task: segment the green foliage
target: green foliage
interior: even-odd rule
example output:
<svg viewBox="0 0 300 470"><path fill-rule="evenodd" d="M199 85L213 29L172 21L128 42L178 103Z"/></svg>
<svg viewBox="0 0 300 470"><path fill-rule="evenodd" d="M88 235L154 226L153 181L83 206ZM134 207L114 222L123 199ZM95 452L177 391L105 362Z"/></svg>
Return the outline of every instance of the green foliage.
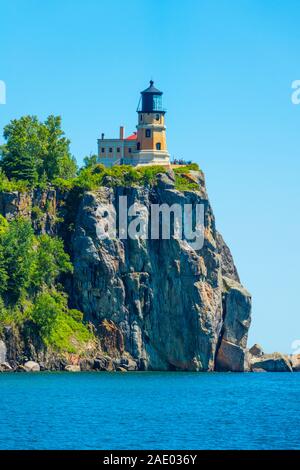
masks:
<svg viewBox="0 0 300 470"><path fill-rule="evenodd" d="M3 135L7 142L2 148L2 168L9 179L15 179L28 181L32 185L36 183L38 178L38 168L45 152L45 139L43 134L43 130L40 126L37 117L33 116L25 116L17 120L12 120L4 129Z"/></svg>
<svg viewBox="0 0 300 470"><path fill-rule="evenodd" d="M65 300L61 293L54 291L52 292L41 292L36 296L34 304L31 310L31 318L38 327L42 337L46 337L50 334L59 314L61 314L63 309L65 309Z"/></svg>
<svg viewBox="0 0 300 470"><path fill-rule="evenodd" d="M5 217L3 217L0 213L0 237L6 233L8 229L9 225L9 224Z"/></svg>
<svg viewBox="0 0 300 470"><path fill-rule="evenodd" d="M22 218L18 218L9 223L0 215L0 332L4 325L20 326L26 325L30 332L32 327L38 333L44 345L60 352L79 352L84 349L85 344L95 338L83 321L82 313L74 309L69 309L67 296L58 282L61 276L72 272L73 268L68 255L64 250L63 243L60 239L46 235L35 236L28 220ZM40 216L40 211L35 208L34 213L36 218Z"/></svg>
<svg viewBox="0 0 300 470"><path fill-rule="evenodd" d="M84 163L84 168L90 168L94 167L97 163L98 159L98 156L95 154L91 154L88 156L84 157L83 161Z"/></svg>
<svg viewBox="0 0 300 470"><path fill-rule="evenodd" d="M28 186L33 187L39 184L44 185L47 181L51 181L57 177L68 179L75 176L77 169L76 163L69 150L70 142L65 136L61 128L61 117L50 115L44 123L39 121L36 116L26 116L11 121L4 129L3 135L7 143L0 148L1 158L1 166L6 176L11 180L21 180L26 181Z"/></svg>
<svg viewBox="0 0 300 470"><path fill-rule="evenodd" d="M198 190L199 186L197 182L193 180L193 178L190 173L190 171L199 171L199 167L196 163L192 163L192 164L180 166L173 168L175 175L175 189L179 190L180 191L189 191Z"/></svg>
<svg viewBox="0 0 300 470"><path fill-rule="evenodd" d="M192 164L179 166L173 168L173 170L175 173L176 174L188 173L190 171L200 171L199 165L196 163L190 163Z"/></svg>
<svg viewBox="0 0 300 470"><path fill-rule="evenodd" d="M6 262L4 250L2 245L0 245L0 294L4 293L5 292L7 288L8 276L6 268Z"/></svg>
<svg viewBox="0 0 300 470"><path fill-rule="evenodd" d="M139 167L135 168L129 165L118 165L108 168L101 164L95 164L97 165L85 167L86 168L81 169L78 176L72 180L72 187L75 188L75 187L79 188L83 191L94 190L104 185L112 187L117 186L123 186L127 187L138 186L150 186L154 185L158 174L166 172L166 167L160 166Z"/></svg>
<svg viewBox="0 0 300 470"><path fill-rule="evenodd" d="M0 192L7 192L18 191L22 193L28 191L29 187L29 182L24 180L17 180L17 181L13 179L11 180L10 181L0 167Z"/></svg>
<svg viewBox="0 0 300 470"><path fill-rule="evenodd" d="M107 168L100 164L88 165L81 169L77 177L70 180L55 179L53 183L58 189L65 191L70 191L75 188L79 189L81 192L95 190L102 186L107 186L111 187L118 186L132 187L139 186L152 186L156 184L158 174L167 172L167 168L162 166L134 167L127 165L117 165L111 168ZM176 187L180 190L198 190L198 184L189 180L187 176L191 170L199 171L198 164L191 164L186 166L182 166L174 168L176 179Z"/></svg>
<svg viewBox="0 0 300 470"><path fill-rule="evenodd" d="M199 188L198 184L190 181L183 175L175 175L175 189L179 190L180 191L194 191L199 189Z"/></svg>
<svg viewBox="0 0 300 470"><path fill-rule="evenodd" d="M33 248L34 236L30 221L20 218L13 220L10 224L9 229L2 237L2 246L7 277L7 283L5 291L6 298L11 302L17 302L20 298L23 291L29 287L30 283L30 275L32 262L34 255L34 250Z"/></svg>
<svg viewBox="0 0 300 470"><path fill-rule="evenodd" d="M141 175L142 180L142 184L151 186L155 184L157 177L158 173L164 173L167 171L166 167L160 166L150 166L148 167L142 167L137 169L137 170Z"/></svg>
<svg viewBox="0 0 300 470"><path fill-rule="evenodd" d="M71 316L67 313L58 315L54 327L51 331L45 342L54 349L60 351L65 351L69 353L80 353L83 346L90 341L95 338L86 325L79 321L77 321Z"/></svg>
<svg viewBox="0 0 300 470"><path fill-rule="evenodd" d="M39 293L31 310L31 318L37 326L41 337L45 344L56 350L77 353L81 346L93 338L92 334L87 327L82 322L82 314L76 310L69 310L67 307L67 297L61 293L54 290Z"/></svg>
<svg viewBox="0 0 300 470"><path fill-rule="evenodd" d="M10 315L9 314L8 310L5 307L2 298L0 298L0 332L1 334L3 330L3 326L5 325L9 326L15 322L15 320L14 316Z"/></svg>
<svg viewBox="0 0 300 470"><path fill-rule="evenodd" d="M32 219L38 221L42 219L44 215L44 213L40 207L38 206L34 206L33 208L32 206L31 213Z"/></svg>
<svg viewBox="0 0 300 470"><path fill-rule="evenodd" d="M73 271L73 267L70 261L68 254L64 252L63 242L59 239L51 237L47 235L41 235L37 240L37 245L31 267L31 285L35 291L49 287L54 287L55 283L61 274L71 272Z"/></svg>
<svg viewBox="0 0 300 470"><path fill-rule="evenodd" d="M71 190L73 188L74 184L74 178L66 180L67 179L59 178L55 178L52 182L53 186L63 192L67 192Z"/></svg>

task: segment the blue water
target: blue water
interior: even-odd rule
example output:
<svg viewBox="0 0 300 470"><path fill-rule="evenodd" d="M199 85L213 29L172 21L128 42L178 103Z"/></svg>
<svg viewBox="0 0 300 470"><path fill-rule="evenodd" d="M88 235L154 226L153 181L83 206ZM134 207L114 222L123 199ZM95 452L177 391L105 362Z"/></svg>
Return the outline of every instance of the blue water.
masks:
<svg viewBox="0 0 300 470"><path fill-rule="evenodd" d="M236 374L208 373L129 373L74 373L0 374L0 449L291 449L300 449L300 373Z"/></svg>

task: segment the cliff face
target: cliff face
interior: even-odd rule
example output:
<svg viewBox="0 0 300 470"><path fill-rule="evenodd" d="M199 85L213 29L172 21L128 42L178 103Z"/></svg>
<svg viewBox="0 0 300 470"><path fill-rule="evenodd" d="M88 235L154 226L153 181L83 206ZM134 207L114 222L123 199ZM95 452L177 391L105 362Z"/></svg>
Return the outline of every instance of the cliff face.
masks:
<svg viewBox="0 0 300 470"><path fill-rule="evenodd" d="M98 328L106 321L112 322L118 330L122 346L116 353L122 356L125 350L135 359L140 369L169 370L243 370L248 329L250 325L251 296L241 285L229 250L216 230L214 217L206 192L202 173L197 173L199 191L180 192L175 189L172 174L164 175L155 188L103 188L96 192L85 195L79 208L72 248L74 262L73 301ZM118 196L127 196L128 206L138 202L148 207L151 203L162 204L205 204L205 239L203 248L198 251L192 250L186 241L172 238L168 240L101 240L97 235L102 228L103 218L96 216L113 204L119 219Z"/></svg>
<svg viewBox="0 0 300 470"><path fill-rule="evenodd" d="M0 209L3 216L13 217L19 214L31 216L36 230L59 234L64 237L74 265L74 275L68 286L71 306L80 309L84 314L86 319L94 324L99 338L103 354L117 364L144 370L190 370L195 371L224 370L243 371L251 309L251 297L241 284L229 249L216 229L214 216L207 195L202 172L193 172L193 180L197 182L199 190L181 192L175 189L174 174L159 175L158 183L153 187L103 187L96 191L84 194L79 205L72 206L72 218L68 204L68 196L58 194L52 190L24 195L13 193L2 194L0 198ZM169 240L113 239L102 239L98 236L107 221L98 214L104 214L112 203L119 219L119 196L127 196L128 207L136 202L147 207L151 204L199 204L203 204L205 209L204 247L196 251L185 241L173 238ZM66 236L67 231L63 219L73 220L73 236ZM41 208L42 212L32 209L32 205Z"/></svg>

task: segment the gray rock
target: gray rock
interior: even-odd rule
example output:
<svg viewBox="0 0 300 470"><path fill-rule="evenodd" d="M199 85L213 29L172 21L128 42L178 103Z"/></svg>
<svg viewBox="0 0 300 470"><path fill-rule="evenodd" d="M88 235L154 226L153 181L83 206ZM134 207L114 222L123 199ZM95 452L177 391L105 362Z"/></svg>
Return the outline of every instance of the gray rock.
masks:
<svg viewBox="0 0 300 470"><path fill-rule="evenodd" d="M74 265L74 277L69 280L70 304L84 313L85 320L91 322L100 340L95 352L88 351L88 357L96 357L94 361L81 360L79 369L114 370L118 367L130 370L182 370L200 371L221 370L242 370L250 321L251 297L241 285L229 248L216 230L214 215L206 192L204 176L201 171L190 171L189 176L198 186L197 191L179 191L174 188L175 176L172 170L157 176L157 185L146 187L120 187L116 178L106 180L107 186L95 191L85 193L80 203L71 196L52 189L31 191L27 193L0 193L0 213L10 220L19 215L31 218L36 233L60 234L71 251ZM204 246L199 250L194 250L185 239L156 240L126 239L115 238L103 239L98 235L106 229L107 221L103 215L113 205L119 218L119 196L127 196L128 207L135 203L149 207L151 203L186 206L200 204L204 205ZM19 328L7 328L3 334L7 350L6 359L13 367L26 361L25 357L44 364L46 369L61 370L69 366L61 355L49 352L37 338L30 338ZM126 356L133 362L121 365L120 360ZM34 207L42 210L42 217L37 217L38 211ZM69 226L75 228L71 235Z"/></svg>
<svg viewBox="0 0 300 470"><path fill-rule="evenodd" d="M252 372L259 373L263 373L261 372L266 373L267 373L267 370L257 367L254 367L253 365Z"/></svg>
<svg viewBox="0 0 300 470"><path fill-rule="evenodd" d="M120 365L121 367L127 369L125 370L132 371L137 370L137 362L129 358L122 358L120 361Z"/></svg>
<svg viewBox="0 0 300 470"><path fill-rule="evenodd" d="M291 355L289 356L289 360L291 364L292 368L294 372L300 372L300 355L298 354L294 354L296 355Z"/></svg>
<svg viewBox="0 0 300 470"><path fill-rule="evenodd" d="M94 360L92 359L81 359L79 364L80 366L81 371L89 371L94 370Z"/></svg>
<svg viewBox="0 0 300 470"><path fill-rule="evenodd" d="M249 352L252 356L259 357L263 356L264 354L262 347L258 344L254 344L249 350Z"/></svg>
<svg viewBox="0 0 300 470"><path fill-rule="evenodd" d="M100 336L101 347L114 361L125 354L135 362L128 366L130 371L138 368L154 370L183 370L206 371L215 369L216 350L220 349L218 367L227 370L242 370L250 321L251 296L237 281L238 277L233 275L234 279L222 280L222 273L236 273L229 250L224 244L218 244L214 218L206 193L199 179L199 192L187 191L183 193L173 189L174 184L172 174L161 174L157 188L126 188L122 187L104 188L85 194L78 212L74 236L72 240L72 250L74 257L73 304L85 313L85 318L93 323ZM108 212L112 203L119 218L118 196L127 196L128 207L135 203L144 204L147 208L151 203L162 204L203 204L205 208L205 237L203 249L196 251L185 241L172 238L168 240L122 240L118 238L103 239L97 235L103 231L104 219L100 215ZM95 360L95 369L107 371L107 365ZM226 361L224 354L230 347L231 352ZM115 367L127 367L120 363Z"/></svg>
<svg viewBox="0 0 300 470"><path fill-rule="evenodd" d="M277 352L271 354L265 354L260 358L252 356L251 363L251 371L255 371L258 369L262 369L268 372L292 372L293 370L290 362L287 356Z"/></svg>
<svg viewBox="0 0 300 470"><path fill-rule="evenodd" d="M7 362L1 362L0 365L0 372L6 372L11 371L13 370L9 363Z"/></svg>
<svg viewBox="0 0 300 470"><path fill-rule="evenodd" d="M236 266L235 266L233 258L231 253L221 234L218 232L216 232L216 240L218 249L221 256L222 274L224 276L228 278L230 278L239 283L240 283L240 280Z"/></svg>
<svg viewBox="0 0 300 470"><path fill-rule="evenodd" d="M65 366L64 370L68 372L80 372L81 370L80 366L78 365L74 365L70 364L66 366Z"/></svg>
<svg viewBox="0 0 300 470"><path fill-rule="evenodd" d="M24 365L24 366L28 372L39 372L40 370L40 366L37 362L33 361L27 361Z"/></svg>
<svg viewBox="0 0 300 470"><path fill-rule="evenodd" d="M245 353L243 348L233 343L223 340L222 339L220 347L218 351L216 363L216 371L225 371L240 372L244 371Z"/></svg>
<svg viewBox="0 0 300 470"><path fill-rule="evenodd" d="M113 362L111 358L107 356L99 356L101 357L97 357L93 362L93 368L94 370L105 371L110 371L114 370L114 367Z"/></svg>
<svg viewBox="0 0 300 470"><path fill-rule="evenodd" d="M173 189L175 185L175 175L173 171L174 170L170 170L165 173L159 173L157 176L157 183L159 188L168 189Z"/></svg>
<svg viewBox="0 0 300 470"><path fill-rule="evenodd" d="M28 369L23 365L18 365L15 370L15 372L28 372Z"/></svg>
<svg viewBox="0 0 300 470"><path fill-rule="evenodd" d="M2 363L6 362L6 358L7 350L6 346L3 340L0 340L0 363Z"/></svg>
<svg viewBox="0 0 300 470"><path fill-rule="evenodd" d="M221 331L221 340L216 359L216 370L223 371L233 371L240 372L245 370L245 356L246 352L248 331L250 326L251 316L251 296L245 288L231 278L223 277L223 323Z"/></svg>

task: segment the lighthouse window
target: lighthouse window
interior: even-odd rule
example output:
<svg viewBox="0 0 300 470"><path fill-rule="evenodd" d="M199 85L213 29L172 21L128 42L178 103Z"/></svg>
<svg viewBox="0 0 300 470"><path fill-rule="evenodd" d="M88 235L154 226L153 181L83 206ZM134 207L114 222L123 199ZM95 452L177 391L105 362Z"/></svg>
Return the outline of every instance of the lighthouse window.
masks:
<svg viewBox="0 0 300 470"><path fill-rule="evenodd" d="M143 119L143 115L140 115L140 121L144 120Z"/></svg>
<svg viewBox="0 0 300 470"><path fill-rule="evenodd" d="M103 146L101 149L102 154L103 153L105 152L105 148Z"/></svg>
<svg viewBox="0 0 300 470"><path fill-rule="evenodd" d="M120 147L117 147L117 153L120 153Z"/></svg>
<svg viewBox="0 0 300 470"><path fill-rule="evenodd" d="M112 148L109 148L109 153L112 153Z"/></svg>
<svg viewBox="0 0 300 470"><path fill-rule="evenodd" d="M137 145L137 150L140 150L140 142L138 142Z"/></svg>
<svg viewBox="0 0 300 470"><path fill-rule="evenodd" d="M150 138L151 136L151 130L150 129L146 129L145 132L145 136L146 138Z"/></svg>
<svg viewBox="0 0 300 470"><path fill-rule="evenodd" d="M161 143L156 143L156 150L161 150Z"/></svg>
<svg viewBox="0 0 300 470"><path fill-rule="evenodd" d="M131 153L131 148L128 148L128 152Z"/></svg>
<svg viewBox="0 0 300 470"><path fill-rule="evenodd" d="M156 114L156 119L158 122L160 118L159 114Z"/></svg>

